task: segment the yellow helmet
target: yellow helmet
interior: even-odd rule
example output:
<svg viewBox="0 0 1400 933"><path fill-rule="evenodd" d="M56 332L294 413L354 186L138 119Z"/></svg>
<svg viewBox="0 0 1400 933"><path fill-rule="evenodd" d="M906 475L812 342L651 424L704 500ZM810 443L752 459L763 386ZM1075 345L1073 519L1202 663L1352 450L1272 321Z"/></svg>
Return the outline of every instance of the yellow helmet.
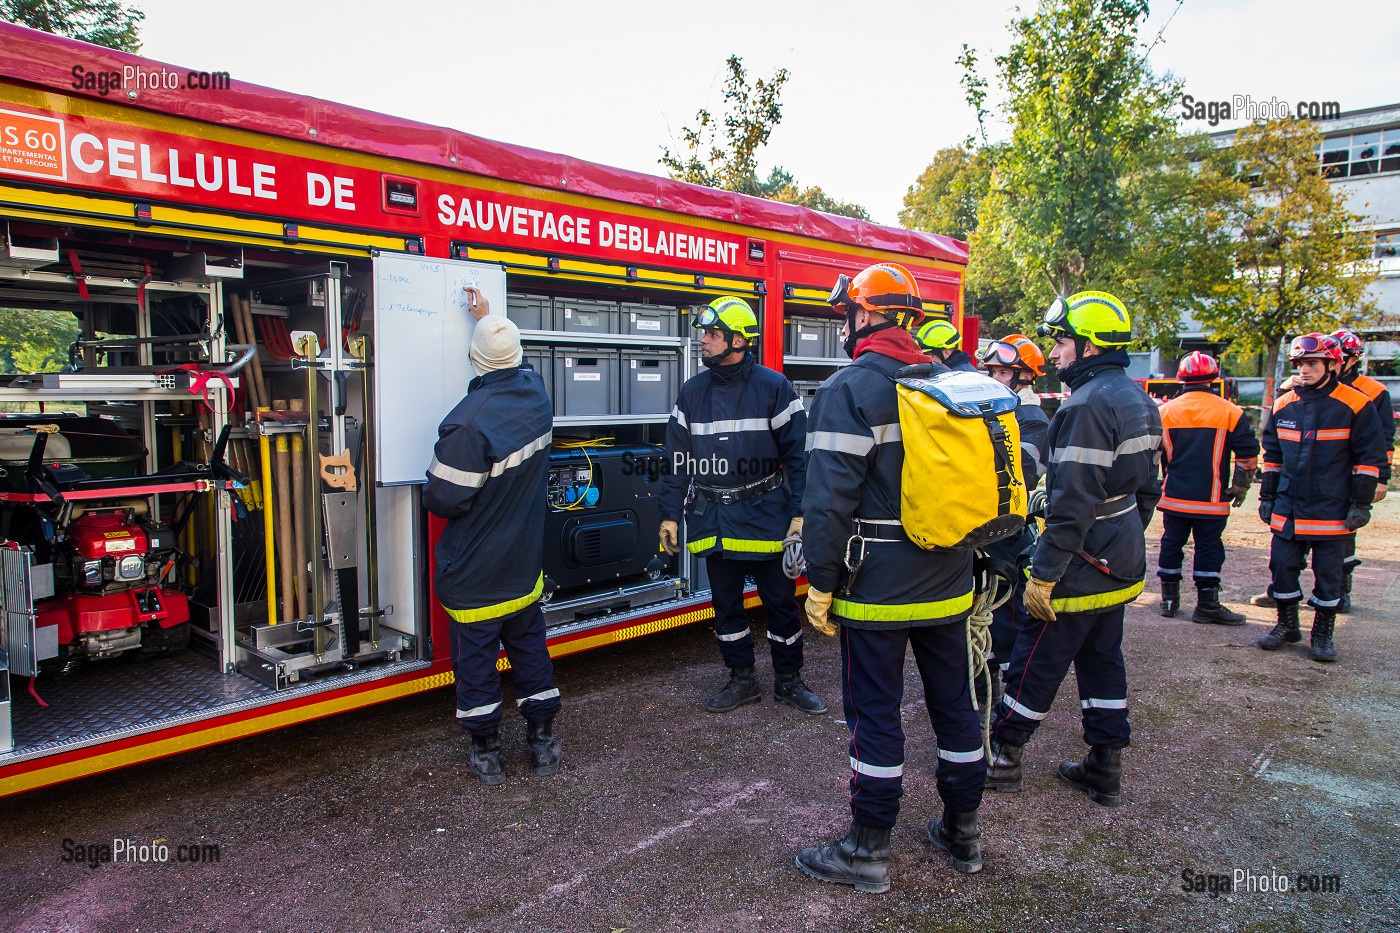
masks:
<svg viewBox="0 0 1400 933"><path fill-rule="evenodd" d="M953 324L947 321L939 319L928 322L921 326L916 333L916 340L925 351L949 350L958 350L961 345L961 334Z"/></svg>
<svg viewBox="0 0 1400 933"><path fill-rule="evenodd" d="M728 334L736 334L751 341L758 338L759 330L757 318L751 306L741 298L730 296L723 296L712 300L692 321L692 326L697 329L716 328Z"/></svg>
<svg viewBox="0 0 1400 933"><path fill-rule="evenodd" d="M1053 337L1068 336L1085 340L1101 348L1114 348L1126 346L1131 340L1131 319L1123 303L1113 295L1099 291L1083 291L1066 298L1056 298L1045 313L1042 324L1037 328L1037 335Z"/></svg>

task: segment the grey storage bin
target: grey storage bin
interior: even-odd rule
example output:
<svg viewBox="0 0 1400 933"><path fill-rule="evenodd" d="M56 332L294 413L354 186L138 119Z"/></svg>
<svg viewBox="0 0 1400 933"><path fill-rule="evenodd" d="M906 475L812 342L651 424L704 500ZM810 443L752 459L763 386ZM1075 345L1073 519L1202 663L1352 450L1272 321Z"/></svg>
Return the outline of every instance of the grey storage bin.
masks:
<svg viewBox="0 0 1400 933"><path fill-rule="evenodd" d="M555 394L555 388L553 376L553 360L554 354L552 348L540 346L524 346L523 351L523 357L540 376L544 383L547 392L552 400Z"/></svg>
<svg viewBox="0 0 1400 933"><path fill-rule="evenodd" d="M621 415L644 415L669 413L674 406L680 386L680 356L677 352L632 351L623 350L621 354L622 380Z"/></svg>
<svg viewBox="0 0 1400 933"><path fill-rule="evenodd" d="M799 398L803 401L804 407L810 410L810 400L815 397L818 389L822 383L818 380L793 380L792 384Z"/></svg>
<svg viewBox="0 0 1400 933"><path fill-rule="evenodd" d="M834 355L830 324L828 319L796 317L785 321L784 336L784 346L785 356L807 358L829 358Z"/></svg>
<svg viewBox="0 0 1400 933"><path fill-rule="evenodd" d="M554 329L566 332L598 334L619 334L619 306L617 302L586 299L556 298L554 305Z"/></svg>
<svg viewBox="0 0 1400 933"><path fill-rule="evenodd" d="M679 314L675 307L626 303L620 305L621 333L637 336L675 338L679 333Z"/></svg>
<svg viewBox="0 0 1400 933"><path fill-rule="evenodd" d="M506 316L522 330L554 330L552 305L553 299L547 296L507 293Z"/></svg>
<svg viewBox="0 0 1400 933"><path fill-rule="evenodd" d="M557 416L620 415L620 390L619 383L620 355L618 350L598 348L570 348L562 347L555 350L553 363L554 395L554 411Z"/></svg>

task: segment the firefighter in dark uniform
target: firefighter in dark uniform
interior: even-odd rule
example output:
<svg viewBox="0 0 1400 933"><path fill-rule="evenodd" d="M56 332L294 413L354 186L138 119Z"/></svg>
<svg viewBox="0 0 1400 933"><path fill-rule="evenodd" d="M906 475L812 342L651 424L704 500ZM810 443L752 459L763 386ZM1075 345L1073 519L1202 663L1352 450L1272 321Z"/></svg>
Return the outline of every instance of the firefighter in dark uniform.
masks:
<svg viewBox="0 0 1400 933"><path fill-rule="evenodd" d="M803 684L800 673L803 663L802 629L794 582L783 571L784 539L802 533L801 503L805 473L806 414L792 384L781 374L758 364L751 345L759 337L755 311L743 299L728 296L715 299L691 323L700 330L704 371L690 378L682 387L666 431L667 470L662 479L660 545L669 555L679 554L679 521L685 516L688 552L706 560L721 656L731 673L729 682L706 702L706 710L720 714L760 700L753 640L744 602L745 576L752 576L768 618L767 634L774 664L774 699L810 714L826 712L826 703Z"/></svg>
<svg viewBox="0 0 1400 933"><path fill-rule="evenodd" d="M1118 805L1121 791L1121 750L1129 744L1126 672L1121 648L1125 606L1142 592L1146 571L1144 532L1159 498L1158 459L1162 428L1156 404L1126 373L1132 322L1121 301L1106 292L1086 291L1052 303L1038 332L1057 341L1050 355L1071 394L1050 422L1045 527L1036 545L1025 600L1033 621L1018 632L1001 703L995 711L988 788L1004 792L1021 790L1023 747L1046 716L1072 661L1075 666L1081 702L1084 740L1091 748L1082 762L1062 762L1057 775L1104 806Z"/></svg>
<svg viewBox="0 0 1400 933"><path fill-rule="evenodd" d="M1174 617L1179 609L1185 543L1194 537L1193 578L1198 594L1192 618L1194 622L1236 626L1245 624L1246 617L1220 604L1221 573L1226 555L1222 539L1232 505L1241 506L1253 481L1258 455L1258 442L1243 409L1213 392L1212 383L1220 378L1219 364L1209 355L1196 350L1182 359L1177 372L1182 391L1160 408L1163 431L1163 493L1157 507L1163 514L1163 532L1160 543L1158 575L1161 581L1161 616Z"/></svg>
<svg viewBox="0 0 1400 933"><path fill-rule="evenodd" d="M1340 330L1332 334L1341 344L1343 355L1341 381L1366 395L1373 405L1381 422L1382 435L1385 453L1385 463L1381 470L1374 498L1377 503L1386 497L1391 474L1396 428L1391 396L1384 384L1360 372L1360 367L1365 348L1364 342L1352 331ZM1348 613L1351 608L1351 597L1354 569L1362 563L1355 555L1356 537L1352 536L1348 543L1344 569L1342 601L1338 606L1338 613Z"/></svg>
<svg viewBox="0 0 1400 933"><path fill-rule="evenodd" d="M1028 495L1036 488L1045 471L1043 455L1047 443L1049 420L1039 406L1039 400L1031 388L1035 379L1045 375L1045 358L1039 347L1023 334L1011 334L990 344L980 356L982 367L988 376L1017 392L1020 402L1016 412L1021 444L1023 477ZM992 662L989 666L992 690L989 702L992 707L1000 702L1002 680L1008 669L1017 631L1029 620L1024 601L1025 579L1023 569L1028 566L1034 536L1029 523L1018 537L995 542L986 548L987 554L1016 568L1016 584L1010 597L994 610L990 631L992 642Z"/></svg>
<svg viewBox="0 0 1400 933"><path fill-rule="evenodd" d="M502 695L497 660L503 644L514 673L516 703L526 722L533 769L541 777L558 771L563 752L551 726L561 705L546 644L545 625L539 602L543 586L543 544L548 460L554 413L541 376L523 362L517 325L502 317L490 316L487 301L476 288L467 288L469 309L476 321L469 356L477 375L469 384L467 396L443 419L423 494L424 507L448 521L435 549L434 594L451 619L450 643L456 687L458 720L471 736L470 768L485 784L501 784L506 778L499 736Z"/></svg>
<svg viewBox="0 0 1400 933"><path fill-rule="evenodd" d="M976 368L971 356L961 349L962 334L951 322L940 319L928 321L917 328L916 341L934 361L956 371L976 372Z"/></svg>
<svg viewBox="0 0 1400 933"><path fill-rule="evenodd" d="M809 426L804 546L809 584L805 614L817 630L840 637L844 714L851 733L849 790L852 823L845 837L829 845L803 849L795 856L798 867L812 877L875 893L889 889L890 836L899 811L905 756L901 711L906 653L912 644L937 742L937 787L945 807L943 817L927 824L930 841L951 853L953 868L974 873L982 867L977 816L986 772L981 730L969 688L967 618L974 599L971 551L926 551L905 537L900 521L901 477L904 456L893 373L906 366L929 362L906 328L923 317L917 284L905 268L888 262L865 269L852 282L841 276L829 301L845 314L845 351L855 361L825 380L815 398Z"/></svg>
<svg viewBox="0 0 1400 933"><path fill-rule="evenodd" d="M1263 433L1264 462L1259 515L1273 531L1270 555L1271 583L1267 593L1276 603L1277 623L1257 644L1268 651L1301 640L1299 607L1302 597L1300 574L1311 550L1314 585L1311 603L1316 610L1311 633L1311 658L1323 662L1335 661L1334 630L1337 608L1343 594L1344 558L1357 530L1368 523L1378 480L1385 461L1381 426L1374 406L1363 393L1339 381L1342 356L1341 343L1333 336L1317 333L1296 337L1289 350L1297 378L1296 386L1276 399Z"/></svg>

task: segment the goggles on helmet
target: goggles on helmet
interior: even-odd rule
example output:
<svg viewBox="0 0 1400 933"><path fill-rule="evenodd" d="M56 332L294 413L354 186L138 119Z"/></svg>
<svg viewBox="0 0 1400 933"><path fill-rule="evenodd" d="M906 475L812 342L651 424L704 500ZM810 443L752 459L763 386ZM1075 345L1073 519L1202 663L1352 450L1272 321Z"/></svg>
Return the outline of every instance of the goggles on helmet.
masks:
<svg viewBox="0 0 1400 933"><path fill-rule="evenodd" d="M1066 332L1069 315L1069 305L1063 297L1057 297L1046 310L1043 316L1042 322L1037 328L1037 335L1044 337L1056 337Z"/></svg>
<svg viewBox="0 0 1400 933"><path fill-rule="evenodd" d="M980 356L980 361L984 365L994 365L1017 368L1024 368L1025 364L1017 348L1011 344L1001 341L993 341L983 352Z"/></svg>
<svg viewBox="0 0 1400 933"><path fill-rule="evenodd" d="M1295 338L1290 349L1290 355L1296 355L1319 352L1326 352L1330 350L1329 343L1334 339L1327 336L1309 334Z"/></svg>
<svg viewBox="0 0 1400 933"><path fill-rule="evenodd" d="M706 306L693 321L692 326L701 329L716 328L728 330L727 326L723 324L719 314L714 308Z"/></svg>

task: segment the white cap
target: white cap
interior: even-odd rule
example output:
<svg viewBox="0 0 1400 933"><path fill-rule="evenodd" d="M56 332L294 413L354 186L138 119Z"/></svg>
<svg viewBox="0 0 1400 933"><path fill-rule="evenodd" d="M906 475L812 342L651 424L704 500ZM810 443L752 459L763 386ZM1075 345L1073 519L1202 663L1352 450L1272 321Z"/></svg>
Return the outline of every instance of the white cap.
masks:
<svg viewBox="0 0 1400 933"><path fill-rule="evenodd" d="M523 359L519 331L515 323L501 316L488 315L476 323L469 353L469 359L478 374L483 375L492 371L519 366Z"/></svg>

